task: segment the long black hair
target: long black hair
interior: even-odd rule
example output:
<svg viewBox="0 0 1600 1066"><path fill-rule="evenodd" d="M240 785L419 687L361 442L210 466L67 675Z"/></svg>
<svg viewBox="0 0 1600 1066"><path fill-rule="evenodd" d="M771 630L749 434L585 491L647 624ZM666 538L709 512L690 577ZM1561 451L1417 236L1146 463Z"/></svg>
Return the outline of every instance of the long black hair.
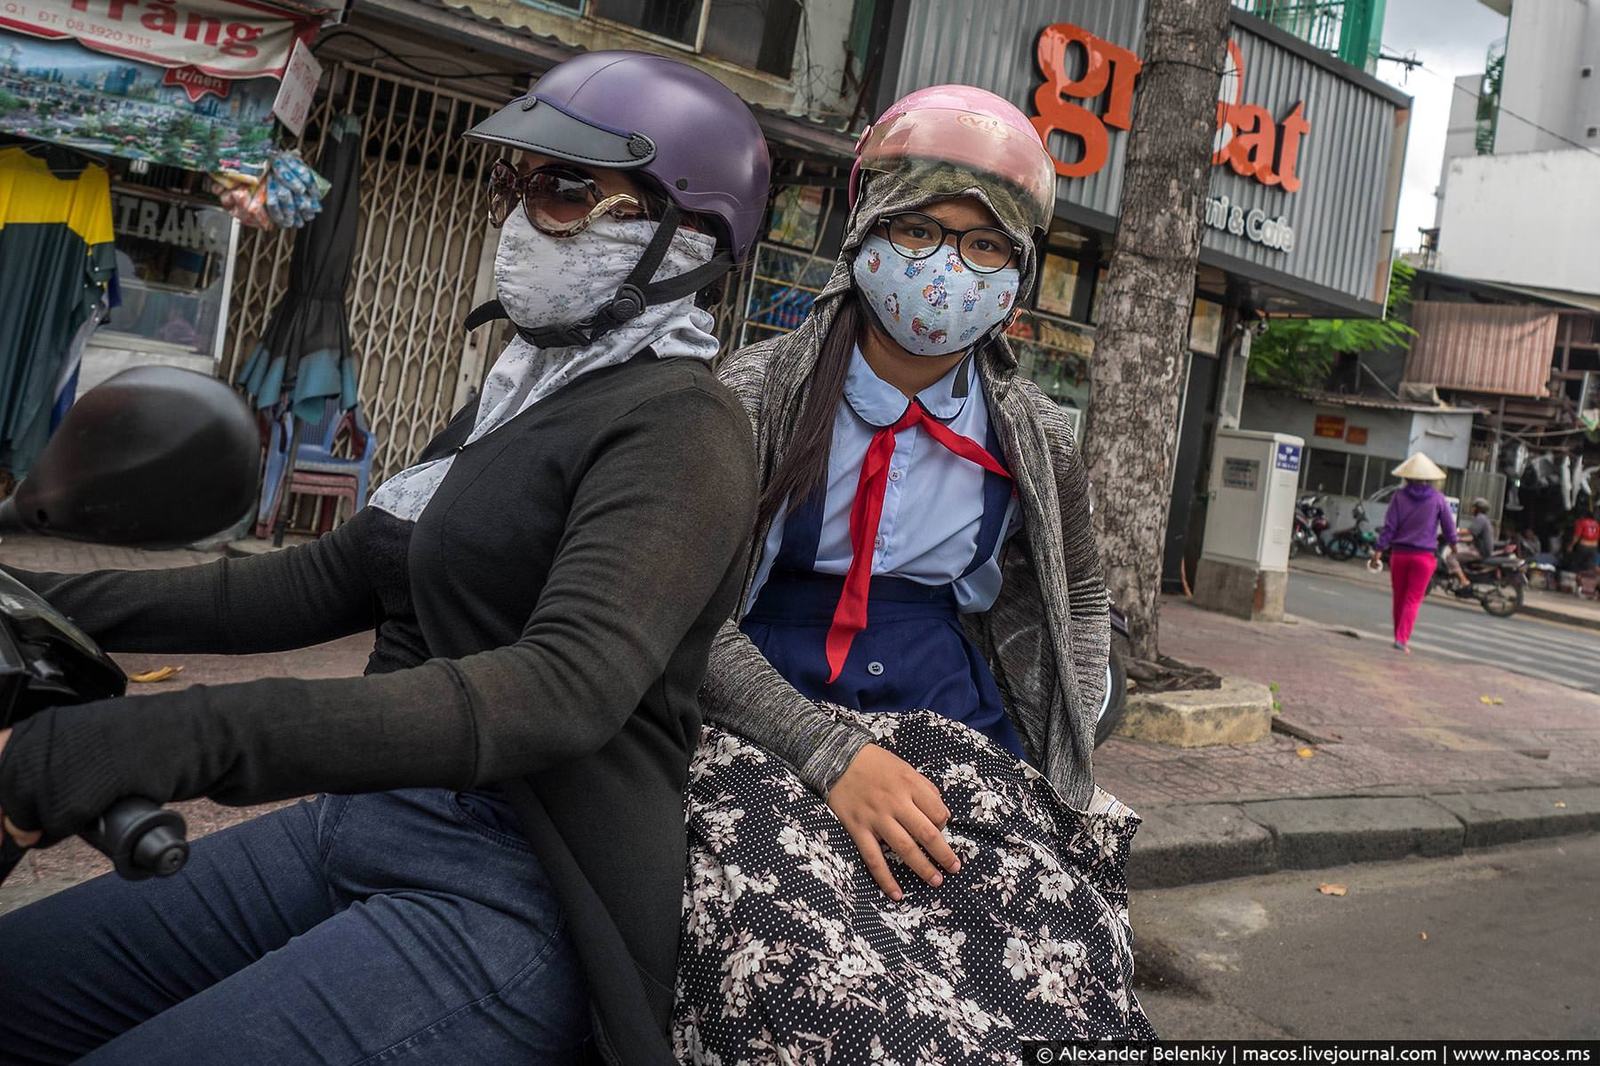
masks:
<svg viewBox="0 0 1600 1066"><path fill-rule="evenodd" d="M820 346L817 362L811 376L809 391L786 454L763 492L758 505L756 530L766 529L786 500L794 500L796 506L822 488L825 482L835 417L862 322L856 295L853 290L839 297L839 304L828 332Z"/></svg>

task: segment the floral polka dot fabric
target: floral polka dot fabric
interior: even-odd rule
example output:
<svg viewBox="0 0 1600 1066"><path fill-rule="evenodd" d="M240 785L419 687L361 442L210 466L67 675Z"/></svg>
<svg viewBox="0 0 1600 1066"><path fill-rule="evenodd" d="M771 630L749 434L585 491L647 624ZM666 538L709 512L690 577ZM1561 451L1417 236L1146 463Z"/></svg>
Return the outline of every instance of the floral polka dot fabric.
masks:
<svg viewBox="0 0 1600 1066"><path fill-rule="evenodd" d="M1133 970L1123 867L1139 818L1107 796L1102 813L1074 810L1062 802L1043 777L966 726L929 711L871 715L830 707L829 712L868 728L878 743L914 765L938 787L952 815L945 832L963 867L935 889L890 858L905 900L893 903L874 884L851 839L829 809L781 760L732 733L708 726L692 766L688 802L690 854L673 1039L679 1062L716 1066L765 1062L878 1064L1021 1063L1019 1042L1026 1038L1151 1039L1154 1034L1130 987Z"/></svg>

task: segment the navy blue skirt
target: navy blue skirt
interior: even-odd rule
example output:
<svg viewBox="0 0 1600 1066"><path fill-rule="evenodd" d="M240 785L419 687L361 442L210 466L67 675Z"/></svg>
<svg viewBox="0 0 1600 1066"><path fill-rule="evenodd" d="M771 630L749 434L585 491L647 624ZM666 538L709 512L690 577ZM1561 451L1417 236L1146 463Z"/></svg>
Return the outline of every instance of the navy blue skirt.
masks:
<svg viewBox="0 0 1600 1066"><path fill-rule="evenodd" d="M839 679L830 684L825 640L844 584L841 576L787 571L772 574L741 627L779 673L805 697L868 713L895 713L925 708L967 725L1026 762L1022 741L1005 713L999 688L980 650L966 637L951 587L926 585L896 577L872 577L869 591L867 628L855 636Z"/></svg>

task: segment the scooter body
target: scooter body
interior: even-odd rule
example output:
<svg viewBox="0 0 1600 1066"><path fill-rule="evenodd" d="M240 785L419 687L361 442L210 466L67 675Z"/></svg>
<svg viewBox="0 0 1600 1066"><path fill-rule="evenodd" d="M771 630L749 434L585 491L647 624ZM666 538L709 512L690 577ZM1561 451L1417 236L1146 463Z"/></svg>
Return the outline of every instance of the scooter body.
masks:
<svg viewBox="0 0 1600 1066"><path fill-rule="evenodd" d="M1326 543L1326 554L1337 562L1353 558L1362 559L1370 558L1376 550L1377 533L1368 524L1366 511L1363 504L1357 503L1353 511L1354 524L1329 536Z"/></svg>
<svg viewBox="0 0 1600 1066"><path fill-rule="evenodd" d="M1535 564L1521 556L1515 545L1504 545L1492 557L1461 560L1462 570L1470 584L1468 590L1459 590L1442 548L1430 587L1451 597L1476 599L1485 612L1495 617L1509 617L1523 606L1529 573Z"/></svg>
<svg viewBox="0 0 1600 1066"><path fill-rule="evenodd" d="M1124 613L1114 604L1109 607L1111 635L1105 692L1097 720L1095 735L1095 747L1100 746L1113 734L1126 709L1127 676L1124 659L1130 636L1130 630Z"/></svg>
<svg viewBox="0 0 1600 1066"><path fill-rule="evenodd" d="M1299 555L1301 551L1307 550L1317 555L1325 554L1324 538L1330 523L1322 506L1320 496L1305 496L1297 500L1293 523L1290 551L1291 557Z"/></svg>

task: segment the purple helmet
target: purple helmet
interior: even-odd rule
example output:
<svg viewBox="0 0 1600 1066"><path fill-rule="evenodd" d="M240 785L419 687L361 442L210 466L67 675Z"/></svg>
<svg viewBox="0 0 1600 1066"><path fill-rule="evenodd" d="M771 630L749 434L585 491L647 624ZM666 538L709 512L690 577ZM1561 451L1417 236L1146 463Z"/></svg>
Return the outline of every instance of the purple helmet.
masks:
<svg viewBox="0 0 1600 1066"><path fill-rule="evenodd" d="M469 130L465 136L592 166L643 171L680 209L718 219L733 259L742 260L753 246L767 203L771 164L765 139L747 104L710 74L665 57L625 50L584 53L557 65L539 79L533 90Z"/></svg>

